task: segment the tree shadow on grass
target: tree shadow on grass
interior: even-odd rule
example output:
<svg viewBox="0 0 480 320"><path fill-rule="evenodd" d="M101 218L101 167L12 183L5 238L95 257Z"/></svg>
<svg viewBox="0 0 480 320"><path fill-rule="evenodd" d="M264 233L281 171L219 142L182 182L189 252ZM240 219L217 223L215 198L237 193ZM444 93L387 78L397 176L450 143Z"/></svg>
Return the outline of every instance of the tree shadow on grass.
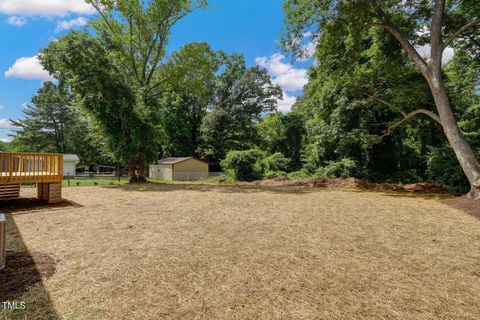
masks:
<svg viewBox="0 0 480 320"><path fill-rule="evenodd" d="M0 203L0 212L10 213L15 215L28 213L32 213L36 211L44 210L55 211L70 207L83 207L83 205L77 203L72 201L63 199L60 203L49 204L43 200L36 198L14 198L16 199L2 200Z"/></svg>
<svg viewBox="0 0 480 320"><path fill-rule="evenodd" d="M32 252L28 250L27 246L23 240L20 232L12 214L6 214L7 224L7 240L6 245L7 249L6 262L5 268L0 271L0 319L40 319L53 320L60 319L54 307L49 294L44 285L44 281L55 273L55 262L54 258L47 254L42 252Z"/></svg>
<svg viewBox="0 0 480 320"><path fill-rule="evenodd" d="M480 201L476 200L468 199L464 197L451 197L453 198L449 198L440 200L440 202L449 206L449 207L463 211L472 216L478 219L480 219Z"/></svg>
<svg viewBox="0 0 480 320"><path fill-rule="evenodd" d="M319 184L306 186L302 185L273 186L249 184L227 184L223 185L215 184L191 183L162 183L151 182L140 184L129 184L113 186L102 186L102 188L111 188L120 189L129 192L161 192L184 191L211 192L213 191L225 193L258 193L267 192L285 194L306 194L321 191L340 191L362 193L368 192L391 197L395 197L414 198L424 200L428 200L432 199L439 200L453 197L451 194L425 193L418 192L396 191L381 190L372 188L366 188L350 186L331 186Z"/></svg>

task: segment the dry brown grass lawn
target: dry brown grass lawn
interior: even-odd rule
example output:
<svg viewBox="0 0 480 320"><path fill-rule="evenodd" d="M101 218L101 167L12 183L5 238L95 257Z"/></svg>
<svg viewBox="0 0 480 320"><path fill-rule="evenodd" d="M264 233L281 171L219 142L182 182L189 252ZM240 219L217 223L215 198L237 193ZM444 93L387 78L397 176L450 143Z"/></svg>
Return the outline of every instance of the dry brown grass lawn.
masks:
<svg viewBox="0 0 480 320"><path fill-rule="evenodd" d="M64 189L64 198L76 202L76 206L31 209L14 212L13 219L23 239L9 239L10 248L23 242L31 252L47 253L56 259L56 274L26 294L29 319L47 317L65 319L348 319L480 319L480 220L433 198L382 193L326 189L250 187L246 186L150 185L143 186L85 187ZM7 318L22 313L6 314ZM26 190L28 196L35 190Z"/></svg>

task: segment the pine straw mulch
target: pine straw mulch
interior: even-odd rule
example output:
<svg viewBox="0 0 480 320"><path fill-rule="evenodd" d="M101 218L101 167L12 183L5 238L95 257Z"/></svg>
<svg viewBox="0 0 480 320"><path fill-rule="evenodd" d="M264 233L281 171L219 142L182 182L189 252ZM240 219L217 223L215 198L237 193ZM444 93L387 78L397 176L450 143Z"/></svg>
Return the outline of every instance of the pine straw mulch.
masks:
<svg viewBox="0 0 480 320"><path fill-rule="evenodd" d="M175 185L145 184L147 185L64 188L64 197L78 205L51 209L45 208L19 214L11 207L10 212L26 247L32 252L45 252L56 259L56 273L43 283L44 291L30 290L26 295L28 319L46 319L41 310L54 310L59 319L97 320L102 319L220 319L225 320L278 319L478 319L480 312L480 220L442 202L441 198L409 193L373 192L356 189L249 186Z"/></svg>

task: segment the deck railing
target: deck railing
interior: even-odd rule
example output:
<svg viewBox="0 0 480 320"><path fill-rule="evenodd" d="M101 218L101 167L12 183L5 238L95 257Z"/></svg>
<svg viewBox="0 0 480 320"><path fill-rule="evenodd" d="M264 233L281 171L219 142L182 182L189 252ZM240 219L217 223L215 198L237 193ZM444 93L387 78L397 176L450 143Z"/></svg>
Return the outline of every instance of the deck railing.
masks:
<svg viewBox="0 0 480 320"><path fill-rule="evenodd" d="M61 181L63 177L63 154L25 153L16 153L0 152L0 184L48 182L54 182Z"/></svg>

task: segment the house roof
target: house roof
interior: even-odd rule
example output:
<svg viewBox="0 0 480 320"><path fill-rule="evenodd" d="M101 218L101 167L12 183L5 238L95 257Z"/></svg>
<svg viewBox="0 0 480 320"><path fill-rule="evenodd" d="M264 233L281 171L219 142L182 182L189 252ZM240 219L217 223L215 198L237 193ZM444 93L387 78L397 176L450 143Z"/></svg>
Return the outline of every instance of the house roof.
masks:
<svg viewBox="0 0 480 320"><path fill-rule="evenodd" d="M73 154L65 154L63 155L64 161L75 161L79 162L80 160L78 156L79 155Z"/></svg>
<svg viewBox="0 0 480 320"><path fill-rule="evenodd" d="M202 161L191 157L169 157L159 160L158 159L158 164L174 164L188 160L193 159L198 161Z"/></svg>

